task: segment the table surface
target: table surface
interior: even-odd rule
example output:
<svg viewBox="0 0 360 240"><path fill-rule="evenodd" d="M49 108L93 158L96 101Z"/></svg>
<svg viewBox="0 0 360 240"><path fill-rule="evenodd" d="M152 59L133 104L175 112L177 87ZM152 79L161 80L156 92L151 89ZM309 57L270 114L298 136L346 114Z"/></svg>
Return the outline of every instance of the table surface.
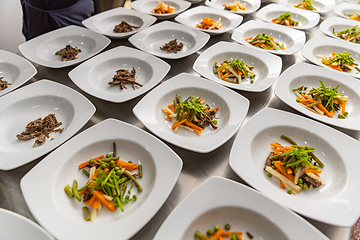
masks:
<svg viewBox="0 0 360 240"><path fill-rule="evenodd" d="M150 221L135 235L130 239L135 240L152 239L166 218L179 203L192 191L211 176L221 176L241 183L247 185L244 181L233 172L229 166L228 161L231 147L237 134L235 134L232 138L219 148L209 153L205 154L197 153L188 151L173 145L165 141L165 143L179 155L183 161L183 169L175 185L168 198L160 209ZM148 132L149 132L143 125L134 115L132 111L133 108L145 94L124 103L112 103L98 99L88 94L80 89L69 79L68 74L74 67L68 67L60 69L52 69L36 65L38 74L24 85L27 85L42 79L48 79L68 86L76 90L88 98L96 107L96 112L90 120L77 134L107 118L115 118L134 125ZM20 188L20 181L23 176L39 162L45 157L40 158L14 170L8 171L0 171L0 208L5 208L20 214L34 221L36 221L27 206ZM273 86L263 92L259 93L254 93L242 91L236 91L250 100L250 107L245 120L242 126L255 114L262 109L267 107L279 109L297 114L303 116L302 114L289 107L274 95L274 88ZM212 36L208 43L199 51L187 57L177 60L164 60L171 65L171 69L168 74L162 81L163 82L180 73L185 72L199 76L192 68L194 62L202 52L214 44L220 41L234 42L231 38L232 31L216 36ZM351 228L339 227L326 224L308 218L304 218L333 240L342 240L350 238ZM283 64L282 68L282 72L294 64L300 62L307 62L299 50L296 54L288 56L281 56ZM319 23L316 27L305 31L307 41L315 36L324 35L320 30ZM133 47L126 38L123 40L112 40L110 45L104 51L121 45ZM354 138L359 140L359 132L333 127L336 129ZM249 15L245 15L243 23L251 20L262 21L255 17L255 13ZM321 21L327 18L336 15L332 12L321 16ZM271 0L266 2L262 2L261 8L271 3L276 3L276 1ZM204 5L203 2L192 6Z"/></svg>

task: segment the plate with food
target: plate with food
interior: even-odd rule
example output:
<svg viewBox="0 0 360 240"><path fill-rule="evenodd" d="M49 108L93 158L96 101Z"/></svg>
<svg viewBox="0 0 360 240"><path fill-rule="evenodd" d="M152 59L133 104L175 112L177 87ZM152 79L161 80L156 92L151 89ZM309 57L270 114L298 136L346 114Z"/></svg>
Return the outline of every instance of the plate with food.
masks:
<svg viewBox="0 0 360 240"><path fill-rule="evenodd" d="M315 64L341 73L360 78L360 68L357 66L360 62L360 45L354 44L349 42L343 41L336 39L323 36L319 36L308 41L305 45L302 51L302 55L307 59Z"/></svg>
<svg viewBox="0 0 360 240"><path fill-rule="evenodd" d="M334 14L335 13L340 16L346 18L351 19L356 21L360 21L360 5L358 4L354 4L346 2L345 2L338 4L334 10Z"/></svg>
<svg viewBox="0 0 360 240"><path fill-rule="evenodd" d="M305 32L294 29L291 29L287 27L270 23L261 22L250 20L239 27L235 30L231 37L234 40L238 42L247 46L255 47L262 50L275 54L282 55L291 55L299 51L303 46L306 40Z"/></svg>
<svg viewBox="0 0 360 240"><path fill-rule="evenodd" d="M21 179L20 186L26 202L31 212L40 224L57 239L67 239L82 238L92 239L99 238L114 239L114 231L99 231L99 228L117 229L116 239L122 240L129 239L139 231L156 213L168 197L174 186L181 171L183 163L179 156L166 145L150 134L130 124L114 119L106 119L76 136L49 155L33 168Z"/></svg>
<svg viewBox="0 0 360 240"><path fill-rule="evenodd" d="M360 102L360 84L357 79L313 65L304 63L297 63L286 70L279 78L275 87L275 92L276 96L291 107L302 113L319 121L342 128L359 131L360 127L358 123L360 120L360 112L357 110L358 102Z"/></svg>
<svg viewBox="0 0 360 240"><path fill-rule="evenodd" d="M145 13L121 7L102 12L84 20L82 24L89 29L95 32L102 34L111 38L116 39L126 38L133 34L146 28L153 24L156 20L156 18Z"/></svg>
<svg viewBox="0 0 360 240"><path fill-rule="evenodd" d="M320 16L318 13L307 11L303 11L299 9L279 4L270 4L260 9L255 15L262 20L267 22L271 22L276 24L304 30L313 28L318 24L320 20Z"/></svg>
<svg viewBox="0 0 360 240"><path fill-rule="evenodd" d="M10 52L4 50L0 50L0 96L1 96L21 86L34 76L37 72L36 68L27 60L17 55Z"/></svg>
<svg viewBox="0 0 360 240"><path fill-rule="evenodd" d="M204 77L221 84L234 89L253 92L260 92L265 90L271 86L277 79L281 71L282 66L282 62L281 58L275 55L261 51L257 49L251 48L234 43L224 42L223 41L215 44L202 53L196 60L193 66L194 70Z"/></svg>
<svg viewBox="0 0 360 240"><path fill-rule="evenodd" d="M217 9L221 9L235 13L240 14L249 14L254 12L260 8L261 2L260 0L210 0L206 0L204 5Z"/></svg>
<svg viewBox="0 0 360 240"><path fill-rule="evenodd" d="M182 148L192 151L202 153L207 153L214 150L219 147L235 134L244 120L248 111L249 106L249 102L246 98L235 92L221 85L199 77L185 73L182 73L161 84L140 100L133 110L134 115L143 123L146 128L159 137L170 143Z"/></svg>
<svg viewBox="0 0 360 240"><path fill-rule="evenodd" d="M205 32L211 35L215 35L224 33L229 31L235 28L242 22L243 18L241 15L230 13L232 12L224 11L204 6L199 6L186 11L179 15L175 19L176 21L185 25Z"/></svg>
<svg viewBox="0 0 360 240"><path fill-rule="evenodd" d="M71 25L43 34L20 45L19 48L20 52L29 60L43 66L51 68L62 68L77 64L93 56L101 51L110 44L110 39L98 33L82 27Z"/></svg>
<svg viewBox="0 0 360 240"><path fill-rule="evenodd" d="M185 57L190 55L199 50L208 42L210 35L206 33L202 32L180 24L168 21L163 21L148 28L132 36L128 39L130 43L141 50L162 58L171 59L177 59Z"/></svg>
<svg viewBox="0 0 360 240"><path fill-rule="evenodd" d="M296 214L280 204L273 201L257 191L240 183L224 178L215 176L208 179L194 190L176 207L166 219L156 234L154 240L166 239L171 235L173 240L194 239L222 239L266 239L275 240L282 239L292 239L296 240L305 239L310 239L327 240L328 238L311 224ZM226 197L220 200L213 197L213 189L220 189L226 193Z"/></svg>
<svg viewBox="0 0 360 240"><path fill-rule="evenodd" d="M47 80L42 80L21 88L2 97L1 98L2 104L0 107L0 154L2 157L0 160L0 170L10 170L16 168L32 161L42 156L57 147L71 137L85 125L95 112L95 107L91 102L78 92L66 86Z"/></svg>
<svg viewBox="0 0 360 240"><path fill-rule="evenodd" d="M302 215L327 224L344 227L350 227L357 221L360 214L360 207L358 203L360 199L360 193L354 192L360 179L357 169L359 163L354 157L354 150L360 147L359 141L339 131L318 122L305 117L279 110L269 108L265 108L253 116L240 131L234 142L230 153L229 164L236 174L253 187L282 206L289 208Z"/></svg>
<svg viewBox="0 0 360 240"><path fill-rule="evenodd" d="M344 1L350 3L355 4L360 4L360 1L358 0L346 0Z"/></svg>
<svg viewBox="0 0 360 240"><path fill-rule="evenodd" d="M0 220L2 224L0 226L1 236L3 239L10 240L27 239L30 235L32 239L42 240L56 240L52 236L37 224L36 223L21 215L10 211L5 209L0 208Z"/></svg>
<svg viewBox="0 0 360 240"><path fill-rule="evenodd" d="M315 12L322 14L328 13L334 9L336 4L335 0L324 0L318 1L314 0L279 0L279 3L296 8Z"/></svg>
<svg viewBox="0 0 360 240"><path fill-rule="evenodd" d="M197 4L203 1L204 0L185 0L188 1L192 4Z"/></svg>
<svg viewBox="0 0 360 240"><path fill-rule="evenodd" d="M166 75L170 69L170 65L158 58L152 55L136 49L124 46L119 46L98 55L81 64L69 72L69 78L80 88L91 95L104 100L117 103L125 102L138 96L148 91L158 84Z"/></svg>
<svg viewBox="0 0 360 240"><path fill-rule="evenodd" d="M173 18L174 17L187 9L192 5L189 1L181 0L167 0L163 1L159 0L136 0L138 1L133 1L130 3L130 7L136 10L156 17L160 20Z"/></svg>
<svg viewBox="0 0 360 240"><path fill-rule="evenodd" d="M332 37L339 39L341 39L348 42L358 44L360 43L360 29L357 24L357 23L352 20L338 17L332 17L323 21L320 25L320 30L325 34Z"/></svg>

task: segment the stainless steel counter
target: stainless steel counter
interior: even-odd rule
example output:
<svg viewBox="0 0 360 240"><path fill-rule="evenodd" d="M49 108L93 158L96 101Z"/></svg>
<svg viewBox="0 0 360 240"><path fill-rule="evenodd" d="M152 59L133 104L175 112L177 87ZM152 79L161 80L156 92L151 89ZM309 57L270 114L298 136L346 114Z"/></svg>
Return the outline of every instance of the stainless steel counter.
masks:
<svg viewBox="0 0 360 240"><path fill-rule="evenodd" d="M221 176L247 185L244 181L233 172L229 166L228 159L231 147L237 134L235 134L232 138L223 145L212 152L205 154L196 153L185 150L165 142L169 146L180 156L184 163L182 171L174 188L164 204L153 218L131 239L136 240L152 239L159 228L166 218L177 205L192 191L200 184L212 176ZM144 95L138 97L127 102L118 104L104 101L96 98L86 93L80 89L69 79L68 74L74 67L70 67L59 69L52 69L40 66L36 66L38 71L37 75L24 85L43 79L49 79L68 86L78 91L88 98L97 108L96 112L89 122L78 132L81 132L107 118L115 118L129 123L149 132L137 119L132 112L133 108ZM20 189L20 179L44 157L38 159L14 170L8 171L0 171L0 208L8 209L35 221L26 204ZM279 100L274 94L274 87L271 87L267 90L260 93L254 93L242 91L236 91L250 100L250 108L243 125L256 113L260 110L267 107L279 109L297 114L302 115L289 107ZM210 40L203 49L185 58L178 60L164 60L171 65L171 70L162 82L182 72L187 72L191 74L198 75L192 68L194 62L199 55L206 49L219 41L225 41L232 42L231 37L233 31L217 36L212 36ZM320 222L305 218L307 220L331 239L336 240L340 240L349 239L351 228L338 227L325 224ZM306 62L300 51L292 56L282 56L283 65L282 72L292 65L299 62ZM323 35L319 29L319 25L310 30L305 31L307 40L319 35ZM106 50L122 45L129 46L133 46L126 40L113 40ZM359 132L335 128L354 138L359 140ZM255 19L261 21L255 17L255 13L244 16L244 22ZM336 14L332 12L321 16L321 21ZM269 1L262 4L262 7L268 4L277 1Z"/></svg>

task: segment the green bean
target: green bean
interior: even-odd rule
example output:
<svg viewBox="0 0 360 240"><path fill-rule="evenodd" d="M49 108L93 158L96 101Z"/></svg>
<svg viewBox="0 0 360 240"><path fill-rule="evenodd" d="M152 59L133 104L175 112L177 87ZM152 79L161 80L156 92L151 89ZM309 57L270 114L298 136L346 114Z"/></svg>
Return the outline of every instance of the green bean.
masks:
<svg viewBox="0 0 360 240"><path fill-rule="evenodd" d="M304 87L305 86L300 86L302 87L299 87L291 90L294 91L298 91L303 89Z"/></svg>
<svg viewBox="0 0 360 240"><path fill-rule="evenodd" d="M289 161L286 163L289 164L294 163L296 161L296 157L295 156L291 156Z"/></svg>
<svg viewBox="0 0 360 240"><path fill-rule="evenodd" d="M78 191L77 186L77 181L75 180L73 181L72 190L73 194L76 199L80 202L81 202L81 198Z"/></svg>
<svg viewBox="0 0 360 240"><path fill-rule="evenodd" d="M85 221L90 221L90 216L88 208L85 206L82 208L84 215Z"/></svg>
<svg viewBox="0 0 360 240"><path fill-rule="evenodd" d="M69 196L72 197L74 196L72 190L69 185L66 185L64 188L64 189Z"/></svg>
<svg viewBox="0 0 360 240"><path fill-rule="evenodd" d="M269 158L272 160L275 160L281 157L282 154L277 154L279 155L275 155Z"/></svg>
<svg viewBox="0 0 360 240"><path fill-rule="evenodd" d="M215 75L217 72L217 66L218 68L217 63L216 61L213 67L213 71Z"/></svg>
<svg viewBox="0 0 360 240"><path fill-rule="evenodd" d="M201 240L208 240L208 239L205 235L198 231L196 231L195 234L196 239Z"/></svg>
<svg viewBox="0 0 360 240"><path fill-rule="evenodd" d="M131 194L131 190L134 185L132 184L129 190L128 191L129 194Z"/></svg>
<svg viewBox="0 0 360 240"><path fill-rule="evenodd" d="M106 184L109 179L115 170L113 169L112 169L105 179L101 184L102 185Z"/></svg>
<svg viewBox="0 0 360 240"><path fill-rule="evenodd" d="M82 169L82 171L88 178L90 176L88 172L84 169Z"/></svg>
<svg viewBox="0 0 360 240"><path fill-rule="evenodd" d="M292 145L292 147L300 149L309 150L315 150L315 148L313 147L304 146L296 145Z"/></svg>
<svg viewBox="0 0 360 240"><path fill-rule="evenodd" d="M138 192L141 192L143 190L141 186L138 182L132 175L129 171L125 170L123 174L131 180L132 180L137 187Z"/></svg>
<svg viewBox="0 0 360 240"><path fill-rule="evenodd" d="M120 159L119 155L118 157L110 157L101 159L102 162L110 162L111 160L115 161Z"/></svg>
<svg viewBox="0 0 360 240"><path fill-rule="evenodd" d="M142 178L143 176L143 171L142 166L140 163L138 166L139 177Z"/></svg>
<svg viewBox="0 0 360 240"><path fill-rule="evenodd" d="M116 145L114 141L113 144L113 157L116 157Z"/></svg>
<svg viewBox="0 0 360 240"><path fill-rule="evenodd" d="M117 195L116 199L116 203L117 201L118 206L123 213L124 209L122 205L119 197Z"/></svg>
<svg viewBox="0 0 360 240"><path fill-rule="evenodd" d="M77 192L79 192L86 188L90 185L92 181L89 182L81 188L77 190L79 191Z"/></svg>
<svg viewBox="0 0 360 240"><path fill-rule="evenodd" d="M310 152L309 154L314 160L314 161L318 163L321 168L325 167L324 166L324 165L321 161L314 153Z"/></svg>
<svg viewBox="0 0 360 240"><path fill-rule="evenodd" d="M295 141L288 137L284 135L281 135L281 139L282 138L288 141L293 145L297 145L297 143Z"/></svg>
<svg viewBox="0 0 360 240"><path fill-rule="evenodd" d="M317 101L317 102L312 103L308 105L305 106L309 108L310 108L315 106L319 104L320 102L321 104L321 101Z"/></svg>
<svg viewBox="0 0 360 240"><path fill-rule="evenodd" d="M114 181L110 178L108 179L109 183L113 186L108 185L110 184L107 185L111 187L110 188L112 192L112 193L115 197L117 195L116 186L114 183Z"/></svg>

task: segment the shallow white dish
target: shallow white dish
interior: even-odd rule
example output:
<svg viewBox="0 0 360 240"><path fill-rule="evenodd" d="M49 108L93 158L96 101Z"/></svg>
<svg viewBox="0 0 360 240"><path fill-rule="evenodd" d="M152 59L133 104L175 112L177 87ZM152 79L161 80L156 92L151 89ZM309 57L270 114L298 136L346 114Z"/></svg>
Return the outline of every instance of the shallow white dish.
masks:
<svg viewBox="0 0 360 240"><path fill-rule="evenodd" d="M230 153L229 164L236 174L253 187L276 202L297 212L302 215L327 224L344 227L351 227L357 220L360 214L360 192L356 191L360 176L357 171L360 164L354 156L354 149L359 149L360 143L347 135L323 124L298 115L270 108L265 108L253 116L240 131L234 142ZM325 165L320 177L325 180L326 184L318 188L304 191L295 195L289 195L286 190L280 189L279 180L274 177L269 178L267 173L264 169L265 160L272 150L270 143L276 141L288 147L290 143L280 137L283 134L291 138L300 145L315 147L314 152Z"/></svg>
<svg viewBox="0 0 360 240"><path fill-rule="evenodd" d="M96 97L107 101L119 103L127 101L136 97L148 91L161 81L166 75L170 69L170 65L162 60L157 58L150 54L125 46L119 46L98 55L81 64L68 73L70 78L79 88ZM118 69L126 69L131 71L134 67L136 71L136 81L144 86L140 87L135 85L135 91L130 84L125 84L126 89L121 90L119 86L110 86L108 82L112 81L113 77Z"/></svg>
<svg viewBox="0 0 360 240"><path fill-rule="evenodd" d="M196 60L192 68L201 75L211 80L231 88L245 91L256 92L260 92L265 90L271 86L275 82L281 71L282 67L282 62L281 58L272 54L253 48L251 48L234 43L224 42L218 42L202 53ZM255 83L250 83L250 79L244 79L242 84L236 84L221 80L213 72L213 67L215 62L220 63L226 60L238 58L239 60L244 62L250 66L255 67L253 71L257 76L253 79Z"/></svg>
<svg viewBox="0 0 360 240"><path fill-rule="evenodd" d="M325 34L331 37L341 40L344 40L334 35L333 31L338 32L349 28L358 25L354 20L341 18L339 17L332 17L323 21L320 25L320 30ZM359 45L356 43L351 43L354 44Z"/></svg>
<svg viewBox="0 0 360 240"><path fill-rule="evenodd" d="M278 25L279 24L268 23L251 20L238 27L230 37L234 40L240 43L250 47L257 48L246 42L245 39L249 37L255 37L256 35L265 33L268 36L273 36L274 40L285 46L285 50L269 50L258 48L258 49L280 55L291 55L299 51L303 46L306 40L305 32L294 29L291 29L287 27Z"/></svg>
<svg viewBox="0 0 360 240"><path fill-rule="evenodd" d="M184 12L176 17L175 20L180 23L184 24L185 26L189 26L195 29L203 31L211 35L215 35L224 33L229 31L235 28L242 22L243 18L241 15L235 14L228 11L220 10L204 6L199 6L194 8L193 8ZM209 17L216 21L221 17L221 23L225 25L218 30L208 30L197 28L196 25L198 24L200 25L203 19Z"/></svg>
<svg viewBox="0 0 360 240"><path fill-rule="evenodd" d="M219 147L234 135L244 120L248 111L249 106L249 102L246 98L235 92L221 85L187 73L181 73L160 85L149 93L134 107L133 112L136 117L144 124L146 128L159 137L177 146L194 152L207 153ZM202 97L211 108L219 107L216 116L218 121L217 125L218 129L214 129L210 126L205 128L201 135L180 128L177 134L171 129L172 123L167 120L165 114L160 110L165 106L172 103L175 98L176 94L185 99L189 96L193 96Z"/></svg>
<svg viewBox="0 0 360 240"><path fill-rule="evenodd" d="M245 9L246 10L241 12L229 11L231 12L239 14L249 14L254 12L259 9L259 8L261 4L261 0L242 0L239 2L244 3L246 3ZM205 3L207 6L218 9L224 9L223 4L230 4L235 2L235 0L206 0Z"/></svg>
<svg viewBox="0 0 360 240"><path fill-rule="evenodd" d="M134 10L121 7L116 8L102 12L84 20L82 23L84 26L93 31L107 36L111 38L117 39L126 38L133 34L146 28L153 24L156 20L156 18L147 14ZM133 31L124 33L116 33L113 31L114 27L123 21L125 21L131 25L139 27Z"/></svg>
<svg viewBox="0 0 360 240"><path fill-rule="evenodd" d="M177 59L185 57L192 54L200 49L209 41L210 35L206 33L191 28L180 24L168 21L164 21L154 25L132 36L128 39L133 45L141 50L160 57L170 59ZM160 48L170 41L176 39L178 43L182 42L183 46L182 50L176 53L168 53Z"/></svg>
<svg viewBox="0 0 360 240"><path fill-rule="evenodd" d="M286 70L279 78L275 87L275 92L276 96L289 106L302 113L319 121L332 125L347 129L358 131L360 130L360 110L358 106L360 105L360 81L349 76L345 76L339 72L334 72L324 68L305 63L297 63ZM346 119L339 119L335 113L332 118L314 113L306 109L296 102L296 96L292 90L301 86L313 87L317 88L321 86L319 80L323 81L326 87L332 86L334 88L339 84L338 93L349 96L349 101L346 105L346 110L349 114Z"/></svg>
<svg viewBox="0 0 360 240"><path fill-rule="evenodd" d="M301 9L296 8L282 5L280 4L270 4L262 8L256 13L256 17L264 21L272 23L272 19L273 19L284 13L288 12L293 13L291 17L294 21L298 21L299 23L298 25L294 27L289 27L292 28L305 30L306 29L310 29L314 27L318 24L320 20L320 16L318 13L309 11L304 11Z"/></svg>
<svg viewBox="0 0 360 240"><path fill-rule="evenodd" d="M101 51L110 44L110 40L106 37L102 35L85 28L77 26L67 26L41 35L22 44L19 47L20 52L31 61L43 66L51 68L61 68L77 64L93 56ZM77 47L81 49L81 52L77 55L77 59L68 61L61 61L61 57L55 53L67 45L71 45L73 47Z"/></svg>
<svg viewBox="0 0 360 240"><path fill-rule="evenodd" d="M343 0L346 2L354 4L358 4L358 0Z"/></svg>
<svg viewBox="0 0 360 240"><path fill-rule="evenodd" d="M360 12L360 5L358 4L346 3L348 2L343 2L339 4L338 4L334 10L334 14L335 13L340 16L346 18L350 19L349 17L344 14L357 14L355 13ZM353 20L354 21L358 22L359 21Z"/></svg>
<svg viewBox="0 0 360 240"><path fill-rule="evenodd" d="M318 36L308 41L305 45L302 51L302 55L307 59L315 64L328 69L334 72L339 72L339 71L326 66L321 62L322 58L316 55L326 56L330 56L334 52L338 54L342 54L346 51L350 53L355 62L360 64L360 45L347 42L336 39L323 36ZM355 69L349 72L340 72L340 73L345 75L349 75L355 77L360 78L360 74L356 74L358 71Z"/></svg>
<svg viewBox="0 0 360 240"><path fill-rule="evenodd" d="M42 228L34 222L23 216L5 209L0 208L0 220L1 224L0 226L1 238L5 240L12 240L27 239L31 236L31 239L42 240L56 240Z"/></svg>
<svg viewBox="0 0 360 240"><path fill-rule="evenodd" d="M313 0L314 4L313 5L316 10L305 10L308 11L317 12L321 14L327 13L331 11L335 8L336 3L335 0ZM293 6L298 4L303 0L279 0L279 3L289 6L296 8Z"/></svg>
<svg viewBox="0 0 360 240"><path fill-rule="evenodd" d="M72 136L83 127L95 112L95 108L91 102L78 92L66 86L47 80L41 80L19 89L1 98L0 115L0 170L10 170L30 162L54 149ZM31 139L27 141L18 140L16 135L24 131L27 124L31 121L38 119L39 117L43 118L51 113L54 113L58 121L63 123L60 127L65 129L62 133L51 133L44 144L40 146L33 147L35 139Z"/></svg>
<svg viewBox="0 0 360 240"><path fill-rule="evenodd" d="M182 168L182 161L170 148L150 134L132 125L113 119L107 119L84 131L53 152L31 170L21 179L20 186L26 202L31 212L40 224L52 234L56 239L129 239L136 233L151 219L164 203L174 186ZM72 183L75 178L79 185L85 184L87 178L78 168L79 164L93 157L112 151L112 142L116 143L117 152L121 159L136 162L140 161L143 166L143 178L138 180L144 190L140 193L134 190L137 196L137 200L124 206L124 211L109 212L104 208L98 214L94 223L85 221L81 209L84 205L69 197L63 189L68 184ZM122 233L114 235L114 231L99 231L99 228L114 229Z"/></svg>
<svg viewBox="0 0 360 240"><path fill-rule="evenodd" d="M33 77L37 72L35 68L30 62L23 58L17 55L7 51L0 49L0 77L3 77L2 81L6 81L11 84L5 89L0 91L0 96L1 96L19 87Z"/></svg>
<svg viewBox="0 0 360 240"><path fill-rule="evenodd" d="M192 4L196 4L201 2L204 0L185 0L188 1Z"/></svg>
<svg viewBox="0 0 360 240"><path fill-rule="evenodd" d="M136 10L156 17L160 20L173 18L174 17L187 9L192 5L189 1L179 0L169 0L161 1L165 4L175 8L173 13L165 14L156 14L152 12L152 8L153 10L157 4L158 6L159 2L156 0L139 0L135 1L132 1L129 6Z"/></svg>
<svg viewBox="0 0 360 240"><path fill-rule="evenodd" d="M288 239L298 240L305 239L327 240L328 238L312 225L288 209L275 202L249 187L225 178L215 176L207 180L199 186L184 199L170 214L155 235L154 240L168 239L168 236L175 236L170 239L176 240L180 240L194 239L194 232L199 231L205 234L208 229L212 229L218 224L222 229L228 222L231 226L231 231L241 231L247 240L246 232L251 233L255 239L267 239L271 240ZM213 189L218 189L226 193L226 197L219 199L214 196Z"/></svg>

